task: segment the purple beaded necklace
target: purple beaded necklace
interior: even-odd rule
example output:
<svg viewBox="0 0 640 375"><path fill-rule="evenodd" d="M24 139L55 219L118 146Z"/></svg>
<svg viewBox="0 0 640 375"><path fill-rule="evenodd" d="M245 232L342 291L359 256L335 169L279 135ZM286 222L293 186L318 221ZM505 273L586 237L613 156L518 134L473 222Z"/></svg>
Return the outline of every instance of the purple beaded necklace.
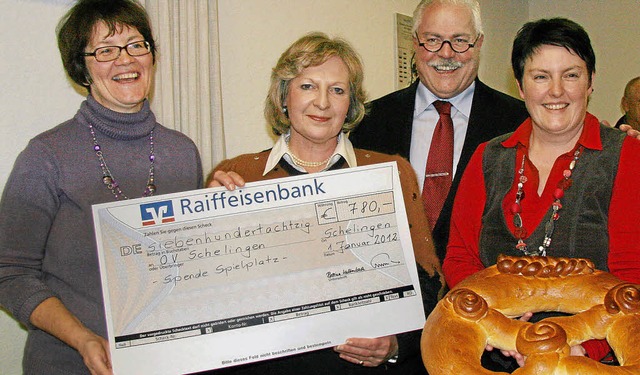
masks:
<svg viewBox="0 0 640 375"><path fill-rule="evenodd" d="M524 238L527 237L527 232L520 214L522 210L520 203L524 196L523 186L528 180L524 174L526 155L523 155L521 166L518 171L519 176L515 201L510 208L511 212L514 216L513 221L516 228L514 234L518 240L515 246L517 250L521 251L528 256L546 256L546 252L551 244L551 240L555 227L555 222L559 219L560 215L559 211L562 207L561 200L565 192L572 184L572 172L576 164L583 149L582 146L574 152L573 159L569 164L569 168L564 170L562 179L553 193L554 201L552 205L553 212L545 226L545 236L540 246L534 250L529 250L528 245L524 242Z"/></svg>
<svg viewBox="0 0 640 375"><path fill-rule="evenodd" d="M110 190L116 200L123 199L129 199L122 191L118 183L112 174L104 158L103 152L100 145L98 144L95 132L92 125L89 125L89 129L93 140L93 149L99 160L101 169L103 174L102 179L103 184ZM154 172L154 164L155 163L153 129L149 134L150 150L149 158L150 164L148 180L145 189L142 197L153 196L156 190Z"/></svg>

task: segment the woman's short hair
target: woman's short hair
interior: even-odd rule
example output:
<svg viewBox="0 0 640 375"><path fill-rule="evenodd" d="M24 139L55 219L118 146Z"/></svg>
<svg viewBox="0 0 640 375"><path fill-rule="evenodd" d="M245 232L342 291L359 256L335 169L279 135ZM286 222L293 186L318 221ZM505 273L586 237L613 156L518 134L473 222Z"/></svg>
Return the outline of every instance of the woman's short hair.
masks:
<svg viewBox="0 0 640 375"><path fill-rule="evenodd" d="M156 48L147 12L140 4L132 0L79 0L62 18L57 27L57 40L64 68L71 79L76 83L85 87L90 91L91 79L86 66L85 57L81 55L85 51L92 37L96 27L100 22L104 22L108 28L111 36L126 26L137 29L150 45L152 56L155 64Z"/></svg>
<svg viewBox="0 0 640 375"><path fill-rule="evenodd" d="M293 43L280 57L276 65L272 70L270 86L265 103L264 116L276 135L287 133L291 125L288 115L283 111L283 105L286 101L291 80L298 76L307 67L321 65L330 58L335 56L340 58L347 67L349 79L350 103L345 122L342 128L343 133L354 129L364 116L367 97L363 87L363 67L360 57L349 43L340 38L331 39L325 33L314 32L305 35Z"/></svg>
<svg viewBox="0 0 640 375"><path fill-rule="evenodd" d="M563 47L579 56L586 64L590 83L592 75L595 71L596 58L588 35L584 28L575 22L565 18L552 18L550 19L542 19L526 23L518 32L514 40L513 44L511 60L512 66L516 80L522 85L522 81L524 74L524 68L526 61L534 55L541 46L548 45Z"/></svg>

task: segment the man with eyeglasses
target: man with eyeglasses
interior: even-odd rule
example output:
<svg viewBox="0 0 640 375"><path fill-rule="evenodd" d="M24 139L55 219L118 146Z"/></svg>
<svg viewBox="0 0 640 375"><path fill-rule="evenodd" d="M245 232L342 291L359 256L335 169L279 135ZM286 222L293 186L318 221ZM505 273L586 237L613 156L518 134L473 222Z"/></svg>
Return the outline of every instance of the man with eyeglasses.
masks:
<svg viewBox="0 0 640 375"><path fill-rule="evenodd" d="M393 154L399 154L409 159L416 173L420 186L424 187L425 175L428 183L437 178L450 179L442 189L445 193L431 223L433 239L440 259L444 258L449 235L449 225L454 196L463 171L476 147L498 135L512 131L528 116L523 102L489 87L477 79L480 52L484 37L482 30L479 5L476 0L422 0L414 11L413 20L415 63L419 79L407 88L397 91L371 102L370 112L349 137L355 147ZM448 101L451 105L450 113L453 124L453 163L451 173L426 173L428 157L439 114L434 105L434 101ZM425 206L431 203L429 194L424 194Z"/></svg>

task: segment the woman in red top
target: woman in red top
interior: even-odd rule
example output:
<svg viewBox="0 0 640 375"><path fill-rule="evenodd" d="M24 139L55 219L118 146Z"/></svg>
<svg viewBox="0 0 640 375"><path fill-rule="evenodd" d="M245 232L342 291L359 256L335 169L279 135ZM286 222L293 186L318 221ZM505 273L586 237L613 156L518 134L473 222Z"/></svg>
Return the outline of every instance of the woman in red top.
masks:
<svg viewBox="0 0 640 375"><path fill-rule="evenodd" d="M540 255L590 258L598 268L609 272L626 281L640 283L640 202L637 190L640 179L635 171L640 162L640 141L614 129L601 126L597 118L587 112L589 97L592 92L595 74L595 57L588 35L581 26L567 19L555 18L526 23L513 42L512 63L520 94L525 101L530 116L514 133L499 137L480 146L472 158L464 174L455 200L451 224L451 233L443 269L448 286L452 287L469 275L496 263L498 254L519 255ZM609 352L607 342L592 340L572 348L572 353L600 360Z"/></svg>

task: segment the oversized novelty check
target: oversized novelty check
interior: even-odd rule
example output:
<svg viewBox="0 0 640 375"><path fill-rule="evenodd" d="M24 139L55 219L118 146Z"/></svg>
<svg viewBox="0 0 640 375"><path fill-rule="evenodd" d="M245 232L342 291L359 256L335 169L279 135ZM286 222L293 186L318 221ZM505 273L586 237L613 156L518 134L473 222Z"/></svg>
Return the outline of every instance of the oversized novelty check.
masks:
<svg viewBox="0 0 640 375"><path fill-rule="evenodd" d="M107 323L113 366L116 374L178 374L265 360L338 345L350 337L378 337L421 328L425 321L412 247L396 163L386 163L369 166L253 183L231 192L223 188L207 189L97 205L93 208Z"/></svg>

